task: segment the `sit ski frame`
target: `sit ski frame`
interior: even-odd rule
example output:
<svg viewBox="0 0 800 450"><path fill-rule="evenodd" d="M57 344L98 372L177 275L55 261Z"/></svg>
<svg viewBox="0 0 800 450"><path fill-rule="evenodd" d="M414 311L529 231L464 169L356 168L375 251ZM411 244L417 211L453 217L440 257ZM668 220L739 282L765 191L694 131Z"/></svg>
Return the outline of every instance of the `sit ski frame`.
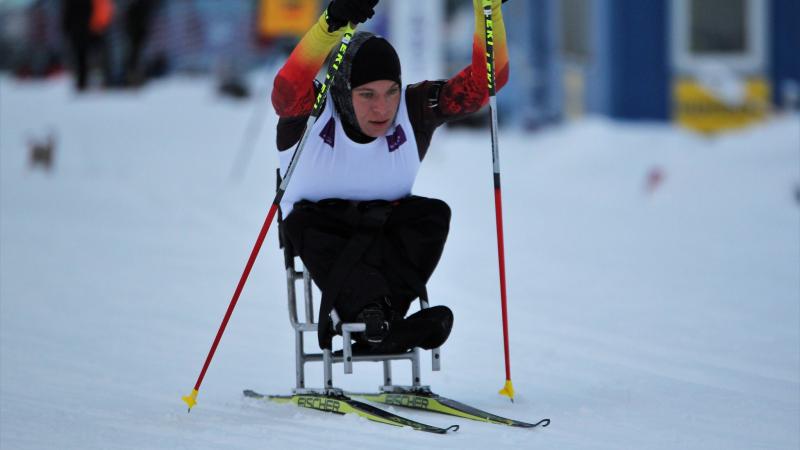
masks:
<svg viewBox="0 0 800 450"><path fill-rule="evenodd" d="M421 384L420 356L422 351L418 347L403 353L358 355L353 353L351 342L352 333L362 332L366 328L364 323L342 323L334 308L330 316L334 325L341 324L343 345L342 351L333 353L330 349L323 349L321 353L306 353L304 347L304 333L317 333L318 325L315 321L313 298L313 284L309 273L299 260L287 239L280 239L284 252L286 270L289 317L295 336L295 366L296 384L292 395L265 395L249 390L244 391L245 397L280 403L291 403L297 406L340 414L355 414L373 421L398 426L407 426L417 430L440 434L458 430L458 424L442 428L415 421L351 398L356 397L372 402L440 413L467 419L524 428L531 428L549 425L549 418L533 424L502 417L435 394L428 387ZM377 393L347 393L333 386L333 363L343 363L345 375L353 373L353 363L366 361L383 363L383 384ZM407 360L411 362L412 386L393 385L391 361ZM305 365L312 362L323 362L325 387L321 388L307 388L305 382ZM432 350L432 371L441 371L441 351L437 348ZM297 282L302 284L304 322L299 319ZM423 309L428 307L428 302L420 300ZM279 219L279 237L281 224Z"/></svg>

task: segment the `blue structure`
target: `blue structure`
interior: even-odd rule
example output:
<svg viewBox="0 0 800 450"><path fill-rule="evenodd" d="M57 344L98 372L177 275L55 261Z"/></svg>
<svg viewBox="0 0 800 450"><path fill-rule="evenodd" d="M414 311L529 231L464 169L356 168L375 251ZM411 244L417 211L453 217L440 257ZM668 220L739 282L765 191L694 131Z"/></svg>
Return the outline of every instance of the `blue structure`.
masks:
<svg viewBox="0 0 800 450"><path fill-rule="evenodd" d="M678 106L686 107L687 97L698 102L715 102L702 98L702 72L712 66L740 79L750 102L741 109L749 113L761 96L775 105L781 105L786 85L800 91L800 17L800 0L740 0L741 27L717 19L713 8L728 7L733 3L697 0L530 0L521 4L508 3L511 47L523 46L527 61L513 60L516 76L520 75L520 62L529 66L523 73L533 77L532 87L525 92L535 111L527 115L536 123L585 114L596 114L624 120L679 120ZM741 49L706 49L707 34L714 35L720 23L732 30ZM526 33L516 32L523 20ZM760 105L760 113L751 115L762 116L768 109ZM520 95L521 86L515 85L515 97ZM747 115L733 108L731 115ZM720 22L707 24L709 17ZM692 91L693 79L699 88ZM704 25L713 28L706 34Z"/></svg>
<svg viewBox="0 0 800 450"><path fill-rule="evenodd" d="M667 22L668 14L666 0L605 0L595 5L606 9L608 38L602 42L608 42L608 74L609 82L607 103L598 105L598 109L613 117L625 119L646 119L667 120L670 116L670 72L668 59Z"/></svg>
<svg viewBox="0 0 800 450"><path fill-rule="evenodd" d="M792 83L796 86L800 85L800 49L800 1L794 0L772 0L772 9L770 17L771 40L770 53L771 64L770 73L773 88L773 103L778 105L782 103L781 95L783 90L788 83Z"/></svg>

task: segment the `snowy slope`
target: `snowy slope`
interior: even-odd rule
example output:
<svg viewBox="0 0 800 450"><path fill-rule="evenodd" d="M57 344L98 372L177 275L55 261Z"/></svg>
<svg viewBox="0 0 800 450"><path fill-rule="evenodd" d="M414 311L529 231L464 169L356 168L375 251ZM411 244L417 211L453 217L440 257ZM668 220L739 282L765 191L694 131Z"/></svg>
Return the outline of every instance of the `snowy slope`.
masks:
<svg viewBox="0 0 800 450"><path fill-rule="evenodd" d="M274 193L274 117L269 116L245 179L233 184L227 179L254 103L232 103L216 98L207 79L172 79L135 93L73 95L66 80L22 84L3 77L0 81L0 449L227 448L282 448L326 442L327 448L363 448L732 449L797 449L800 439L800 213L793 191L800 182L800 118L780 117L760 127L709 139L662 125L629 125L592 119L530 135L501 132L513 381L518 393L515 405L496 394L504 380L488 132L440 132L418 178L416 193L446 199L454 211L451 238L429 288L433 302L449 304L457 314L454 331L443 353L443 372L431 372L425 363L422 379L440 393L495 413L531 421L551 417L551 427L533 432L402 410L397 412L434 425L461 424L460 432L440 437L287 406L256 403L241 397L243 387L269 393L289 393L294 381L292 337L286 314L284 274L272 230L201 389L198 406L188 415L180 397L191 390ZM51 176L27 168L26 140L52 129L58 134L57 169ZM379 365L357 366L350 377L336 367L334 382L347 389L372 390L380 383ZM645 179L652 167L661 167L665 181L651 196L645 192ZM311 367L308 385L320 385L321 368ZM396 367L397 382L408 383L406 367Z"/></svg>

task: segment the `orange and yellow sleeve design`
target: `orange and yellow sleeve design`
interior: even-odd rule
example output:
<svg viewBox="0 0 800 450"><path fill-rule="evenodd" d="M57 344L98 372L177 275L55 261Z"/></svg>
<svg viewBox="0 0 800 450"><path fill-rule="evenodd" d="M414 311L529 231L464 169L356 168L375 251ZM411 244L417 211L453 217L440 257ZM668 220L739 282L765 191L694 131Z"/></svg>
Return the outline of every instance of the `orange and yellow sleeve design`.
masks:
<svg viewBox="0 0 800 450"><path fill-rule="evenodd" d="M482 7L480 0L472 0L475 14L475 31L473 37L472 63L452 78L444 85L440 99L440 108L445 115L457 115L475 112L487 103L489 98L487 76L485 33L485 25ZM493 0L492 16L494 31L494 41L496 84L498 92L507 83L509 76L509 63L506 33L501 8L501 0Z"/></svg>
<svg viewBox="0 0 800 450"><path fill-rule="evenodd" d="M315 97L313 81L333 47L339 43L344 33L344 28L329 33L324 13L301 40L290 55L286 62L275 77L271 99L277 114L281 117L297 117L310 114L313 107Z"/></svg>

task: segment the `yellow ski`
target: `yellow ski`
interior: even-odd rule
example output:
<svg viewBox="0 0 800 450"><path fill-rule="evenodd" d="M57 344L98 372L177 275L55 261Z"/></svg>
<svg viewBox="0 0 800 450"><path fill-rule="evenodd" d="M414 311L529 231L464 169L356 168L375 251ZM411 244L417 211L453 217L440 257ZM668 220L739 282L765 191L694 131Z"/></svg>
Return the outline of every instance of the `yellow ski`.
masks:
<svg viewBox="0 0 800 450"><path fill-rule="evenodd" d="M440 413L478 421L524 428L547 427L550 423L550 419L543 419L536 423L529 423L503 417L478 409L454 400L437 395L426 389L406 389L391 392L371 393L347 393L351 396L378 403Z"/></svg>
<svg viewBox="0 0 800 450"><path fill-rule="evenodd" d="M445 428L440 428L415 421L389 412L365 403L357 401L343 395L308 393L283 396L260 394L251 390L244 390L245 397L280 403L291 403L301 407L339 414L355 414L376 422L397 426L407 426L416 430L439 434L445 434L450 431L457 431L459 426L455 425Z"/></svg>

